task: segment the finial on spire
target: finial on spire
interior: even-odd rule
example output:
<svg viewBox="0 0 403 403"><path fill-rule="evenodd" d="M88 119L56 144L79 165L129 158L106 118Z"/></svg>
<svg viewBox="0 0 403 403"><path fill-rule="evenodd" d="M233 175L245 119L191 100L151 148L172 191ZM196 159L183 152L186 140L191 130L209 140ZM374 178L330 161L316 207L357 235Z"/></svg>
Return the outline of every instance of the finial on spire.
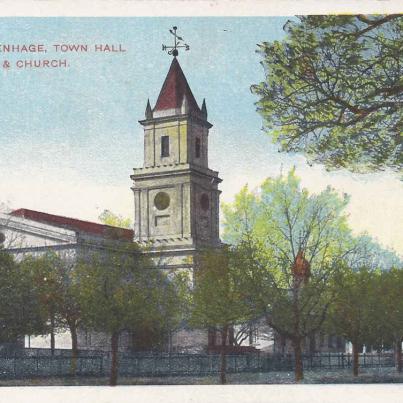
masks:
<svg viewBox="0 0 403 403"><path fill-rule="evenodd" d="M201 109L202 116L206 119L207 119L207 109L205 99L203 99L203 101Z"/></svg>
<svg viewBox="0 0 403 403"><path fill-rule="evenodd" d="M183 38L177 35L176 30L177 32L177 28L175 25L173 28L168 31L174 36L174 46L169 46L162 44L162 49L163 51L167 50L167 53L175 57L178 56L178 48L185 48L186 52L187 51L191 48L190 47L189 45L183 42Z"/></svg>
<svg viewBox="0 0 403 403"><path fill-rule="evenodd" d="M146 120L147 119L152 119L153 115L152 110L149 99L148 99L146 108L145 113Z"/></svg>

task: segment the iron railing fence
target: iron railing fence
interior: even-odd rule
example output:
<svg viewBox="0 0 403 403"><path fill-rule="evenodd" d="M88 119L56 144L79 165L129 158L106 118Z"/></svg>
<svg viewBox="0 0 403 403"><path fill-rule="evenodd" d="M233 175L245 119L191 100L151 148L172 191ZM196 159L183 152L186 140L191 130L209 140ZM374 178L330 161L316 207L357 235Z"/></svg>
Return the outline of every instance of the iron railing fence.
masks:
<svg viewBox="0 0 403 403"><path fill-rule="evenodd" d="M185 354L177 353L173 354L163 353L119 353L119 375L127 377L154 377L177 376L204 376L217 374L220 369L220 356L216 354ZM72 361L71 350L55 350L53 357L47 349L26 349L25 353L19 352L7 357L0 355L0 378L7 379L35 378L40 377L67 377L72 375L71 370ZM258 353L249 353L237 355L227 355L227 373L292 371L294 367L294 359L291 354L285 355ZM109 375L111 364L111 352L81 350L77 359L76 376L83 377L103 377ZM320 353L316 354L303 356L304 370L332 370L352 368L352 355L345 353ZM361 368L393 367L395 362L393 353L380 353L378 354L359 354L359 363Z"/></svg>

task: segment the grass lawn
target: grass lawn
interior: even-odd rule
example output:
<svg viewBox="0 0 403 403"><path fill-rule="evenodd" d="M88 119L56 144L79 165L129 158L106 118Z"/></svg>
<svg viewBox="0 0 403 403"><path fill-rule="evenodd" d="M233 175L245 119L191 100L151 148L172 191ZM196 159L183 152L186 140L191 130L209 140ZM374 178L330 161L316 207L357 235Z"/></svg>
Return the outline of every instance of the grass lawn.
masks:
<svg viewBox="0 0 403 403"><path fill-rule="evenodd" d="M372 369L361 369L360 374L357 378L353 378L351 370L323 371L305 371L304 378L301 384L326 384L371 383L403 383L403 373L399 373L393 368L388 368ZM219 377L218 376L192 377L186 377L182 376L174 377L144 377L140 378L126 377L120 377L118 381L119 385L210 385L219 384ZM83 386L108 385L108 378L86 377L88 378L46 378L11 380L0 380L0 386ZM236 385L247 384L294 384L294 374L287 372L270 372L266 373L252 373L228 374L228 383Z"/></svg>

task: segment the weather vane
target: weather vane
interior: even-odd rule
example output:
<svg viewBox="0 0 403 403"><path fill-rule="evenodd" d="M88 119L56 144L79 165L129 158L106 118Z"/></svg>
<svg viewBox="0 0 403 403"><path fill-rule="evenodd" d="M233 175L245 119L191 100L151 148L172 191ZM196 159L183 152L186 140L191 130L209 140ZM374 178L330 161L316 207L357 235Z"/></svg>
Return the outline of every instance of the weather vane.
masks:
<svg viewBox="0 0 403 403"><path fill-rule="evenodd" d="M177 28L175 25L173 28L168 31L174 36L174 46L170 46L162 45L162 49L163 51L167 50L167 53L175 57L178 56L178 48L185 48L186 52L190 49L189 45L183 42L183 38L177 35L176 30L177 32Z"/></svg>

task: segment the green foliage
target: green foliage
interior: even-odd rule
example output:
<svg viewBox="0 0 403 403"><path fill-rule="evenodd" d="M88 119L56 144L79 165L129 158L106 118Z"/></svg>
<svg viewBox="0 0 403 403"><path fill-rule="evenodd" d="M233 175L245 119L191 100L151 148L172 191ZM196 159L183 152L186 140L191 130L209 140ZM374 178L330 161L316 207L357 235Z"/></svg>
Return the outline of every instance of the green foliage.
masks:
<svg viewBox="0 0 403 403"><path fill-rule="evenodd" d="M226 347L228 334L231 327L237 324L244 324L248 322L253 314L248 303L242 284L239 267L236 263L237 254L231 249L227 247L210 249L204 251L198 258L198 266L195 276L195 283L193 293L193 299L192 310L189 323L195 327L207 328L220 334L221 342L221 346L220 355L221 359L220 370L220 379L222 384L226 384Z"/></svg>
<svg viewBox="0 0 403 403"><path fill-rule="evenodd" d="M25 270L23 266L17 264L11 256L4 251L0 251L0 342L15 342L18 337L22 337L28 334L33 334L37 335L46 333L46 321L41 312L37 289L33 284L33 279L30 272Z"/></svg>
<svg viewBox="0 0 403 403"><path fill-rule="evenodd" d="M59 329L77 327L81 317L81 313L78 299L76 286L73 282L73 264L68 257L62 257L54 253L50 252L38 257L32 256L26 256L20 264L24 267L26 272L29 272L36 290L39 299L40 307L43 316L55 321L55 326Z"/></svg>
<svg viewBox="0 0 403 403"><path fill-rule="evenodd" d="M245 322L250 318L250 310L244 298L244 291L240 286L240 277L239 268L235 263L236 254L228 248L214 249L204 251L199 258L198 267L195 278L195 284L193 292L193 306L190 323L197 327L214 328L220 331L225 327Z"/></svg>
<svg viewBox="0 0 403 403"><path fill-rule="evenodd" d="M383 247L367 234L364 233L349 240L349 247L350 251L345 259L347 266L353 269L357 269L364 266L373 270L379 269L384 270L388 270L394 267L402 267L402 261L395 251Z"/></svg>
<svg viewBox="0 0 403 403"><path fill-rule="evenodd" d="M41 315L48 320L52 317L56 316L58 309L62 304L61 289L62 287L59 278L59 273L60 261L56 254L49 253L38 257L32 256L26 256L22 261L20 265L22 271L32 279L32 284L35 290L39 304L38 306L41 312Z"/></svg>
<svg viewBox="0 0 403 403"><path fill-rule="evenodd" d="M108 210L104 210L98 217L100 221L106 225L122 228L130 228L132 227L132 223L130 219L131 218L126 218L120 215L115 214L112 212Z"/></svg>
<svg viewBox="0 0 403 403"><path fill-rule="evenodd" d="M161 333L175 327L181 319L180 310L182 306L180 299L180 294L183 288L184 277L179 275L170 280L164 272L154 267L149 259L144 256L136 245L119 245L115 243L105 244L101 252L95 253L78 263L75 272L75 282L77 286L80 304L82 311L84 324L88 329L105 332L112 334L118 334L124 330L135 332L141 329L146 329L151 332Z"/></svg>
<svg viewBox="0 0 403 403"><path fill-rule="evenodd" d="M384 331L383 325L385 315L383 302L382 304L383 297L381 293L381 272L362 267L357 270L352 270L347 268L339 271L334 279L333 285L334 289L333 298L329 313L327 324L328 329L336 334L343 336L348 340L358 345L366 344L368 345L381 344Z"/></svg>
<svg viewBox="0 0 403 403"><path fill-rule="evenodd" d="M244 290L257 315L265 315L270 325L281 334L291 339L304 337L319 329L324 319L327 308L330 302L330 295L327 285L337 270L346 253L347 244L350 234L343 211L348 201L345 195L342 199L330 187L316 195L310 195L307 190L301 189L299 180L292 170L288 175L266 180L262 185L260 191L255 193L250 192L245 188L237 195L233 204L224 206L224 239L233 242L237 245L237 264L241 270ZM304 280L296 278L292 269L299 253L303 254L305 260L309 266L309 273Z"/></svg>
<svg viewBox="0 0 403 403"><path fill-rule="evenodd" d="M381 312L380 319L380 325L382 329L382 337L383 341L391 343L402 340L403 336L403 270L401 266L399 268L395 267L387 271L383 271L381 274L379 284L379 291L376 303L380 306L379 308Z"/></svg>
<svg viewBox="0 0 403 403"><path fill-rule="evenodd" d="M265 122L265 129L282 152L304 152L309 161L324 163L328 169L346 168L357 172L374 171L389 168L400 172L403 165L402 134L403 125L402 114L403 74L401 61L403 15L376 16L307 16L299 17L299 22L288 22L284 28L288 36L282 41L265 42L258 46L266 76L265 82L252 86L252 91L259 96L258 109Z"/></svg>

